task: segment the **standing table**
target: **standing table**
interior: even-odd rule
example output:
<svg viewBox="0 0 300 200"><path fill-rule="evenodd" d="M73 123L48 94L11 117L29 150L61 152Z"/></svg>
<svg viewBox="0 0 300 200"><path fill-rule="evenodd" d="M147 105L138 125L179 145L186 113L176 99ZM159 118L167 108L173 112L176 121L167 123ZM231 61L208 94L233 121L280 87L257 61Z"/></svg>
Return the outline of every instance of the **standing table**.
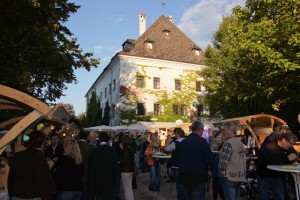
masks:
<svg viewBox="0 0 300 200"><path fill-rule="evenodd" d="M273 170L283 172L291 173L293 177L295 182L295 186L296 192L297 200L300 200L300 196L299 198L300 192L300 166L297 167L293 165L268 165L267 168Z"/></svg>
<svg viewBox="0 0 300 200"><path fill-rule="evenodd" d="M165 162L166 160L171 158L171 155L164 154L158 153L156 153L152 155L153 158L159 162L161 173L160 171L161 175L161 180L162 180L164 175L167 176L168 180L172 181L171 180L171 179L167 173L165 167L166 162ZM170 193L172 189L172 184L171 182ZM159 195L159 190L158 193Z"/></svg>

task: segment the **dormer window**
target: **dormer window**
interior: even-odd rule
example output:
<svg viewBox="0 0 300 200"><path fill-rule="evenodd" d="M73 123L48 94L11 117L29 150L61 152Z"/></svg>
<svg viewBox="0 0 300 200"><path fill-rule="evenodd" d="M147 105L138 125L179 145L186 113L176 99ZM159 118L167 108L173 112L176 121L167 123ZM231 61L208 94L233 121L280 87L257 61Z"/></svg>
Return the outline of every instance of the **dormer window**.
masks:
<svg viewBox="0 0 300 200"><path fill-rule="evenodd" d="M147 38L144 40L145 48L147 51L153 51L154 49L154 41L149 38Z"/></svg>
<svg viewBox="0 0 300 200"><path fill-rule="evenodd" d="M134 44L135 40L131 39L127 39L122 45L123 49L123 51L127 51L127 52L134 48Z"/></svg>
<svg viewBox="0 0 300 200"><path fill-rule="evenodd" d="M172 38L171 37L171 31L167 29L165 29L161 32L163 33L165 38L168 39Z"/></svg>
<svg viewBox="0 0 300 200"><path fill-rule="evenodd" d="M146 49L149 50L153 50L153 43L149 42L146 42Z"/></svg>
<svg viewBox="0 0 300 200"><path fill-rule="evenodd" d="M201 51L200 53L201 50L198 46L194 45L191 50L192 50L195 56L200 57L201 55Z"/></svg>

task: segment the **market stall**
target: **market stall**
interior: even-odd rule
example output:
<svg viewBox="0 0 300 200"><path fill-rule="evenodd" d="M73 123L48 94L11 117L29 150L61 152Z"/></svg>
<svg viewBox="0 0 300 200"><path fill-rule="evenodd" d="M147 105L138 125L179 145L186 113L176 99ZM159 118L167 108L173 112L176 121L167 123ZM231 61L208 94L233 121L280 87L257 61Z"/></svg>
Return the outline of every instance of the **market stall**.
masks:
<svg viewBox="0 0 300 200"><path fill-rule="evenodd" d="M70 118L70 115L63 105L57 105L56 107L52 108L43 102L27 94L9 87L0 84L0 130L5 130L5 134L1 136L0 141L0 155L2 156L9 146L13 146L12 151L15 152L19 151L23 149L22 142L22 138L26 135L26 131L40 123L47 121L59 124L67 124ZM7 189L7 183L6 181L9 168L6 162L2 162L6 159L5 158L1 159L0 188ZM44 126L42 131L46 134L50 133L52 127L48 126Z"/></svg>
<svg viewBox="0 0 300 200"><path fill-rule="evenodd" d="M252 136L255 140L258 147L259 148L260 148L260 144L264 141L265 137L269 135L272 131L272 128L274 124L278 124L283 126L287 124L286 123L285 121L275 116L266 114L255 114L257 115L252 115L234 118L233 118L222 120L218 122L212 124L220 129L221 129L222 125L228 123L235 123L237 127L237 130L238 134L243 135L245 134L245 130L248 130L251 134Z"/></svg>

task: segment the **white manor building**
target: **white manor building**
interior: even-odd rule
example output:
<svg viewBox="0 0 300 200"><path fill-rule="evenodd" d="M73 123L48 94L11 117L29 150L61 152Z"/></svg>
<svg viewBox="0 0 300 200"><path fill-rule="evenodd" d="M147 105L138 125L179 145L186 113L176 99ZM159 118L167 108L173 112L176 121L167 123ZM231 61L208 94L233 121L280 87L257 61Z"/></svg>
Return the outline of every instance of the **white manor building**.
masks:
<svg viewBox="0 0 300 200"><path fill-rule="evenodd" d="M103 110L108 101L110 108L110 126L125 124L138 121L145 121L145 117L152 121L170 121L168 122L182 121L189 122L196 115L206 111L200 99L204 94L204 89L201 83L202 79L200 75L201 70L204 66L203 61L203 52L197 45L173 24L172 17L168 17L162 16L146 30L146 16L140 13L139 18L140 22L139 27L140 35L137 40L127 39L123 44L123 49L115 55L88 91L86 97L88 103L92 93L95 91Z"/></svg>

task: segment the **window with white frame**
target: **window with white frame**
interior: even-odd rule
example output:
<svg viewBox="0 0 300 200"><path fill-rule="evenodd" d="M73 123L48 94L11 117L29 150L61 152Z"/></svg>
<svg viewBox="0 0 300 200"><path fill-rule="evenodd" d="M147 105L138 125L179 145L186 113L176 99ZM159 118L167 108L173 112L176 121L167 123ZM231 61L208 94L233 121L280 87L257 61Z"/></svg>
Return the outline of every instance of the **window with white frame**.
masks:
<svg viewBox="0 0 300 200"><path fill-rule="evenodd" d="M196 90L197 92L201 92L201 82L200 81L196 81Z"/></svg>
<svg viewBox="0 0 300 200"><path fill-rule="evenodd" d="M144 86L144 76L137 76L136 81L136 87L143 88Z"/></svg>
<svg viewBox="0 0 300 200"><path fill-rule="evenodd" d="M117 90L116 89L116 80L114 78L113 83L113 91Z"/></svg>
<svg viewBox="0 0 300 200"><path fill-rule="evenodd" d="M109 87L109 96L111 94L112 90L112 84L110 82Z"/></svg>
<svg viewBox="0 0 300 200"><path fill-rule="evenodd" d="M153 77L153 88L156 89L160 89L160 78L158 77Z"/></svg>
<svg viewBox="0 0 300 200"><path fill-rule="evenodd" d="M175 90L181 90L181 84L180 80L175 80Z"/></svg>
<svg viewBox="0 0 300 200"><path fill-rule="evenodd" d="M138 102L137 105L137 115L145 115L145 104L140 102Z"/></svg>
<svg viewBox="0 0 300 200"><path fill-rule="evenodd" d="M177 108L179 108L178 104L173 104L173 114L178 115L179 113L179 109Z"/></svg>
<svg viewBox="0 0 300 200"><path fill-rule="evenodd" d="M154 103L154 115L160 115L161 113L161 105L158 103Z"/></svg>

